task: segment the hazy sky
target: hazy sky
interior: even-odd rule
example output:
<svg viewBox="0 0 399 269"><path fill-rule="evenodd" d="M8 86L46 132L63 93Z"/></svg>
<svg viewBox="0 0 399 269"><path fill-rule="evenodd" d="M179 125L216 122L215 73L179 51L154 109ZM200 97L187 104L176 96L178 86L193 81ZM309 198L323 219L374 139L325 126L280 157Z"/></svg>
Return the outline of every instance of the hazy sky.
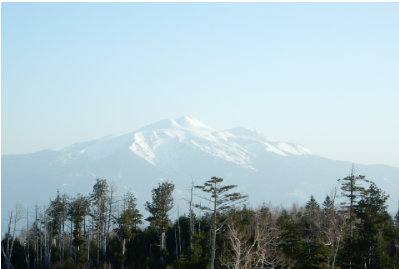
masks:
<svg viewBox="0 0 399 269"><path fill-rule="evenodd" d="M165 118L178 118L185 115L194 117L211 127L222 129L237 127L250 127L278 140L303 144L321 156L364 164L387 164L399 167L399 3L1 3L1 154L29 153L50 148L58 148L112 134L124 134Z"/></svg>

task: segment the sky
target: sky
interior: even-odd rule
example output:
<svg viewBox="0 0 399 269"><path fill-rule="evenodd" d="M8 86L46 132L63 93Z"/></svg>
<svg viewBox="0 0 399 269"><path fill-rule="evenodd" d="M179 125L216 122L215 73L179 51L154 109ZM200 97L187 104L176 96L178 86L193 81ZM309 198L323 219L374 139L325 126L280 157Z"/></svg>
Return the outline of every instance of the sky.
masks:
<svg viewBox="0 0 399 269"><path fill-rule="evenodd" d="M191 116L214 128L227 129L238 127L251 127L277 140L305 145L322 157L364 164L384 164L399 167L399 3L1 3L1 154L25 154L47 149L61 148L75 143L100 138L110 134L125 134L161 120Z"/></svg>

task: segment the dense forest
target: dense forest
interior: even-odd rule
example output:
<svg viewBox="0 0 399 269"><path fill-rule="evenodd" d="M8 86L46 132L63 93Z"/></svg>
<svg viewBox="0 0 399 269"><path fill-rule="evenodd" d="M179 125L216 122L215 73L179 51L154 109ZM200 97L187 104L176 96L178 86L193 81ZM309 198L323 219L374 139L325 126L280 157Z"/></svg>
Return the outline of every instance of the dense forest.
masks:
<svg viewBox="0 0 399 269"><path fill-rule="evenodd" d="M152 201L138 201L133 192L118 194L115 183L110 183L105 179L96 179L92 192L85 196L80 194L71 197L58 191L46 206L32 206L25 209L18 205L10 212L7 227L2 239L2 268L25 268L29 269L48 268L156 268L183 269L228 268L232 269L251 268L291 268L295 269L314 268L388 268L399 269L399 211L392 217L387 211L386 203L388 196L374 183L359 175L355 175L353 168L351 175L338 180L340 184L319 204L312 195L306 205L293 204L290 208L276 207L264 204L256 208L249 208L246 203L249 198L243 194L234 192L237 186L223 184L223 179L215 177L197 186L193 179L184 215L176 213L173 197L174 183L161 181L152 191ZM136 207L139 202L144 204L147 218ZM180 217L171 220L172 213Z"/></svg>

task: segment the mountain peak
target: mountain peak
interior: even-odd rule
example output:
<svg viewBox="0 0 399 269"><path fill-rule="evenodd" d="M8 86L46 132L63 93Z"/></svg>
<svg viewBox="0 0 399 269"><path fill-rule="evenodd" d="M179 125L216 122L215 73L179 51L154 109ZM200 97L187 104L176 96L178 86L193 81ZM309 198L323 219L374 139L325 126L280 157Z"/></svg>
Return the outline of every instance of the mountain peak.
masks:
<svg viewBox="0 0 399 269"><path fill-rule="evenodd" d="M147 131L156 130L169 129L178 127L178 125L175 120L171 119L166 119L162 120L146 126L138 130L139 131Z"/></svg>
<svg viewBox="0 0 399 269"><path fill-rule="evenodd" d="M150 131L166 129L186 128L189 129L212 129L206 125L193 117L188 116L184 116L175 120L173 119L165 119L152 124L146 126L138 130L139 131Z"/></svg>
<svg viewBox="0 0 399 269"><path fill-rule="evenodd" d="M180 118L175 120L176 123L181 126L187 128L203 129L203 128L207 129L211 129L209 127L200 121L192 117L186 116L184 116Z"/></svg>
<svg viewBox="0 0 399 269"><path fill-rule="evenodd" d="M176 119L165 119L130 133L119 136L112 136L74 144L57 151L45 151L24 155L2 156L2 200L10 202L2 204L2 212L7 212L12 209L12 205L17 196L26 205L31 202L31 193L44 193L43 189L66 191L71 194L91 191L93 180L97 177L116 181L123 186L130 187L139 194L142 201L150 198L151 190L161 178L172 181L181 188L190 185L190 176L199 177L203 180L216 175L226 179L227 184L239 185L243 193L250 194L255 203L270 199L278 202L291 203L296 199L307 199L311 193L319 194L318 199L324 199L322 195L330 191L330 182L336 182L336 178L344 175L352 163L334 161L319 157L306 147L293 143L288 143L272 140L262 133L251 128L243 127L224 130L209 127L193 117L186 116ZM363 174L391 192L391 196L397 196L399 182L395 181L399 174L399 168L379 166L360 166ZM39 202L47 203L50 197L42 195ZM2 222L7 217L6 213L2 214Z"/></svg>

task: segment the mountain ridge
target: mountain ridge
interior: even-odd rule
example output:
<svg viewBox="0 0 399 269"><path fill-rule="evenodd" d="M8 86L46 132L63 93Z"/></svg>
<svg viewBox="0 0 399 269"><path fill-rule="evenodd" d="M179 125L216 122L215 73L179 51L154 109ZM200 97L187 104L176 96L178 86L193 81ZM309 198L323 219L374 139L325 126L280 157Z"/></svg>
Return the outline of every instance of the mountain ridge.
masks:
<svg viewBox="0 0 399 269"><path fill-rule="evenodd" d="M37 201L44 204L54 197L57 189L73 196L79 192L85 195L90 193L97 177L116 182L122 189L129 188L135 192L142 203L151 199L151 191L161 179L173 181L180 193L176 192L176 199L181 199L187 194L184 190L190 186L191 178L200 177L201 182L215 176L224 178L226 184L234 184L239 186L238 191L250 195L250 202L256 205L270 201L287 206L294 202L305 203L312 193L320 203L337 183L337 179L346 177L353 163L332 160L318 156L307 147L294 143L279 142L251 128L239 127L226 130L211 128L192 117L183 117L176 120L162 120L132 132L122 135L109 135L102 138L78 143L56 150L44 150L30 154L2 155L2 219L4 224L7 213L18 200L25 205ZM386 192L391 193L391 197L397 197L399 188L399 168L382 165L362 165L358 164L359 173L364 174ZM397 204L390 199L391 206Z"/></svg>

